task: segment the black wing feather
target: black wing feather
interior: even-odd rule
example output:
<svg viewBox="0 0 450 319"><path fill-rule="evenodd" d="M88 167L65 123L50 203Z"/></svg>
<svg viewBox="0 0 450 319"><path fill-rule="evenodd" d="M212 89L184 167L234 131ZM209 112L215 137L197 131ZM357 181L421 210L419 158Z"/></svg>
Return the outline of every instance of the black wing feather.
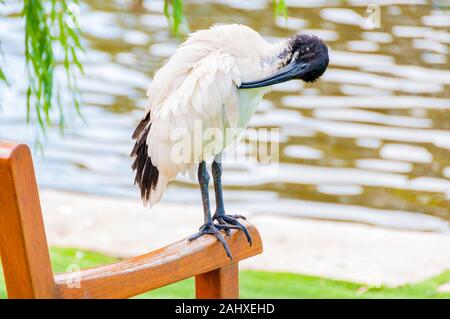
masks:
<svg viewBox="0 0 450 319"><path fill-rule="evenodd" d="M149 111L136 128L132 136L136 141L130 156L134 159L132 166L132 168L136 173L134 184L139 186L141 193L141 198L145 203L149 201L152 190L155 190L159 176L159 172L156 166L154 166L148 153L147 137L149 133L151 124L150 121L150 113Z"/></svg>

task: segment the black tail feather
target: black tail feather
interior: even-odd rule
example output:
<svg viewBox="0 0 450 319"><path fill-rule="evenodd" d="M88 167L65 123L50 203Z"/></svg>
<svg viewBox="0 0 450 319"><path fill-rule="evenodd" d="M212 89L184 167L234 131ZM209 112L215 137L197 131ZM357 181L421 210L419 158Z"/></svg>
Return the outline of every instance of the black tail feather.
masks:
<svg viewBox="0 0 450 319"><path fill-rule="evenodd" d="M132 168L136 173L134 184L139 186L141 193L141 197L144 202L148 202L150 198L151 192L155 189L158 182L159 174L157 167L153 165L150 157L148 153L147 137L150 129L150 111L147 114L139 124L133 133L132 138L137 140L130 155L134 158Z"/></svg>

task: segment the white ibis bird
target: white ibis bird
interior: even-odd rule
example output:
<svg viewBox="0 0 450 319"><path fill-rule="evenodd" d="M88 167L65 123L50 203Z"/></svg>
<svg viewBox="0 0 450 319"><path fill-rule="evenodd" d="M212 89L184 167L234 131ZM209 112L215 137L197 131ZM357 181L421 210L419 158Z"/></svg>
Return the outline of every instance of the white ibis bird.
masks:
<svg viewBox="0 0 450 319"><path fill-rule="evenodd" d="M243 231L251 245L251 237L245 226L238 220L245 217L238 215L229 215L225 213L221 182L222 166L222 151L231 143L227 142L209 152L203 151L190 154L181 161L174 154L174 149L180 142L172 135L179 129L184 129L183 135L193 135L196 121L201 123L201 130L215 129L221 132L228 128L246 128L264 94L268 92L272 85L294 79L300 79L307 82L313 82L323 74L329 62L327 45L314 35L295 35L277 43L268 43L257 32L246 26L233 24L217 26L191 34L164 66L156 73L147 93L149 104L141 121L132 136L136 141L131 154L134 160L132 167L136 172L135 183L139 186L144 203L152 205L159 201L168 184L180 173L197 172L203 204L204 224L189 240L193 240L205 234L212 234L222 243L228 256L231 258L230 250L220 230L229 235L230 229L237 229ZM208 187L209 179L206 163L212 161L212 171L216 202L216 212L211 217ZM204 146L206 140L200 140L200 147Z"/></svg>

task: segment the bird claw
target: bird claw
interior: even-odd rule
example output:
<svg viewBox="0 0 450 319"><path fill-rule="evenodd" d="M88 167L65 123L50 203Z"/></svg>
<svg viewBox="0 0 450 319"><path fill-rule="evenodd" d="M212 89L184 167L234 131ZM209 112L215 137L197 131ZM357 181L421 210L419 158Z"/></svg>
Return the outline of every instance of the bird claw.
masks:
<svg viewBox="0 0 450 319"><path fill-rule="evenodd" d="M237 214L233 214L231 215L227 215L225 216L230 217L236 219L241 219L246 220L246 217L242 215Z"/></svg>
<svg viewBox="0 0 450 319"><path fill-rule="evenodd" d="M250 246L252 246L252 239L250 234L247 228L237 220L240 218L245 220L246 218L244 216L240 215L234 215L216 214L213 216L213 220L217 220L218 224L216 224L216 227L221 230L225 230L226 235L229 236L230 234L230 230L233 229L237 229L243 231L245 235Z"/></svg>
<svg viewBox="0 0 450 319"><path fill-rule="evenodd" d="M204 235L209 234L214 235L219 241L223 246L225 250L228 257L232 260L232 257L231 252L227 243L220 231L218 227L216 226L220 226L212 223L212 222L210 222L203 225L199 228L199 232L195 234L188 238L188 242L190 242Z"/></svg>

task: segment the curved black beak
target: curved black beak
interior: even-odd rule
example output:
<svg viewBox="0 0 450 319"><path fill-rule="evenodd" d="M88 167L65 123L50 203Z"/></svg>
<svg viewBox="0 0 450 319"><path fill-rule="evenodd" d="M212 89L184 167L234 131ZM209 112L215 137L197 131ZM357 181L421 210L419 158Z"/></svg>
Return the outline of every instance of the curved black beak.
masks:
<svg viewBox="0 0 450 319"><path fill-rule="evenodd" d="M306 72L309 67L309 63L299 63L294 61L289 64L274 74L264 79L256 81L246 82L241 83L240 89L246 89L263 87L272 85L288 81L295 78L300 78Z"/></svg>

